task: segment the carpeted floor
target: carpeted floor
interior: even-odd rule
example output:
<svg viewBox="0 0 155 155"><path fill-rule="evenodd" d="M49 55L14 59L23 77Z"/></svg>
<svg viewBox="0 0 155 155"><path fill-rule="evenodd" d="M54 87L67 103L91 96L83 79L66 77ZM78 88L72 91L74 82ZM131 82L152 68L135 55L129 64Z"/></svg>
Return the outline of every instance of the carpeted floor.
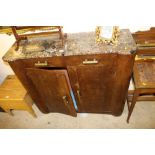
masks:
<svg viewBox="0 0 155 155"><path fill-rule="evenodd" d="M34 129L34 128L38 129L43 128L43 129L50 128L59 128L66 129L83 128L90 128L94 129L111 128L117 129L124 128L155 128L155 102L138 102L136 105L130 120L129 124L126 123L127 113L127 107L126 105L123 114L119 117L115 117L110 115L102 114L78 114L77 118L76 118L62 114L54 113L46 114L42 114L35 105L33 107L38 117L37 118L33 118L30 114L24 111L13 111L14 115L15 116L10 116L6 113L0 113L0 128L25 128Z"/></svg>

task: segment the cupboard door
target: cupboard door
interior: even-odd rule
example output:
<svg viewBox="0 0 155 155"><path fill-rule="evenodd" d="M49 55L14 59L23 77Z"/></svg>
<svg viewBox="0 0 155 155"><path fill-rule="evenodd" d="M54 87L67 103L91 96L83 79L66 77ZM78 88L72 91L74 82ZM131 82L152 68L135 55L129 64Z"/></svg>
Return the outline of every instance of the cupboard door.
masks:
<svg viewBox="0 0 155 155"><path fill-rule="evenodd" d="M32 82L38 93L48 108L50 112L57 112L67 114L73 116L77 116L70 93L70 84L68 78L67 71L65 70L56 70L44 69L40 69L28 68L27 71L27 75L28 77Z"/></svg>
<svg viewBox="0 0 155 155"><path fill-rule="evenodd" d="M123 111L129 84L132 73L132 70L134 62L134 55L117 55L113 57L111 54L107 54L109 55L103 55L103 56L100 60L94 61L94 58L92 62L97 64L89 64L85 65L81 63L79 66L68 66L67 68L71 84L77 103L78 108L78 112L95 113L106 113L111 114L117 116L121 115Z"/></svg>
<svg viewBox="0 0 155 155"><path fill-rule="evenodd" d="M112 97L113 93L114 92L113 87L115 84L116 76L116 72L117 60L111 62L111 61L94 65L80 65L76 67L77 66L70 66L67 68L71 82L72 87L77 101L78 108L78 112L100 113L112 113L113 101Z"/></svg>
<svg viewBox="0 0 155 155"><path fill-rule="evenodd" d="M79 67L77 68L77 72L79 84L79 98L81 98L83 109L90 112L97 112L101 113L103 112L107 112L111 111L111 102L112 88L114 80L114 73L112 73L112 69L113 68L109 69L104 66L86 66L84 67Z"/></svg>

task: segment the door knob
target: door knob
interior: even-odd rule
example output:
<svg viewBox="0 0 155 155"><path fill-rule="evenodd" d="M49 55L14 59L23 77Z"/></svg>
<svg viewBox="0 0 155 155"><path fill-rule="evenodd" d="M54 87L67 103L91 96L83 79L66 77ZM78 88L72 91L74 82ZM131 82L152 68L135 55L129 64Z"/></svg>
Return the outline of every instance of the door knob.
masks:
<svg viewBox="0 0 155 155"><path fill-rule="evenodd" d="M79 102L81 102L81 99L80 90L77 90L77 94Z"/></svg>
<svg viewBox="0 0 155 155"><path fill-rule="evenodd" d="M69 103L67 99L67 96L63 96L62 98L65 104L68 105Z"/></svg>

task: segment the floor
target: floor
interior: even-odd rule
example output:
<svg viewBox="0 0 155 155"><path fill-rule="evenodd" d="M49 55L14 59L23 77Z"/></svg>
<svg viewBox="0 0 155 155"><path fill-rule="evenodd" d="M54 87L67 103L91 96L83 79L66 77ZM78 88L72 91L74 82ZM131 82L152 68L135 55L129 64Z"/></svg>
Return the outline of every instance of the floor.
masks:
<svg viewBox="0 0 155 155"><path fill-rule="evenodd" d="M81 128L81 129L85 128L100 129L108 128L113 129L113 128L117 129L124 128L137 128L135 129L144 128L155 128L155 103L153 102L138 102L136 105L134 110L129 124L126 123L127 113L128 113L127 106L126 104L123 113L120 117L115 117L110 115L102 114L78 114L77 118L76 118L62 114L54 113L46 114L42 114L34 104L33 107L38 117L37 118L33 118L30 114L24 111L19 111L13 110L14 116L10 116L6 113L4 113L0 112L0 128L9 128L13 129L15 128L20 129L24 128L35 129L42 129L51 128L58 129L56 128L70 129Z"/></svg>

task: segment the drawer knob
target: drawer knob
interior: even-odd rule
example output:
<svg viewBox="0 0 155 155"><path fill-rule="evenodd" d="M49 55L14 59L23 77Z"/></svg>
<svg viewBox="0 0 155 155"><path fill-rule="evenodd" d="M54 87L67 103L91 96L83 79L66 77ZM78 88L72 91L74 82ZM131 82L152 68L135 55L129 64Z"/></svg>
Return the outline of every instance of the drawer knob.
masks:
<svg viewBox="0 0 155 155"><path fill-rule="evenodd" d="M94 59L93 60L89 60L85 59L83 62L84 65L91 64L98 64L98 60Z"/></svg>

